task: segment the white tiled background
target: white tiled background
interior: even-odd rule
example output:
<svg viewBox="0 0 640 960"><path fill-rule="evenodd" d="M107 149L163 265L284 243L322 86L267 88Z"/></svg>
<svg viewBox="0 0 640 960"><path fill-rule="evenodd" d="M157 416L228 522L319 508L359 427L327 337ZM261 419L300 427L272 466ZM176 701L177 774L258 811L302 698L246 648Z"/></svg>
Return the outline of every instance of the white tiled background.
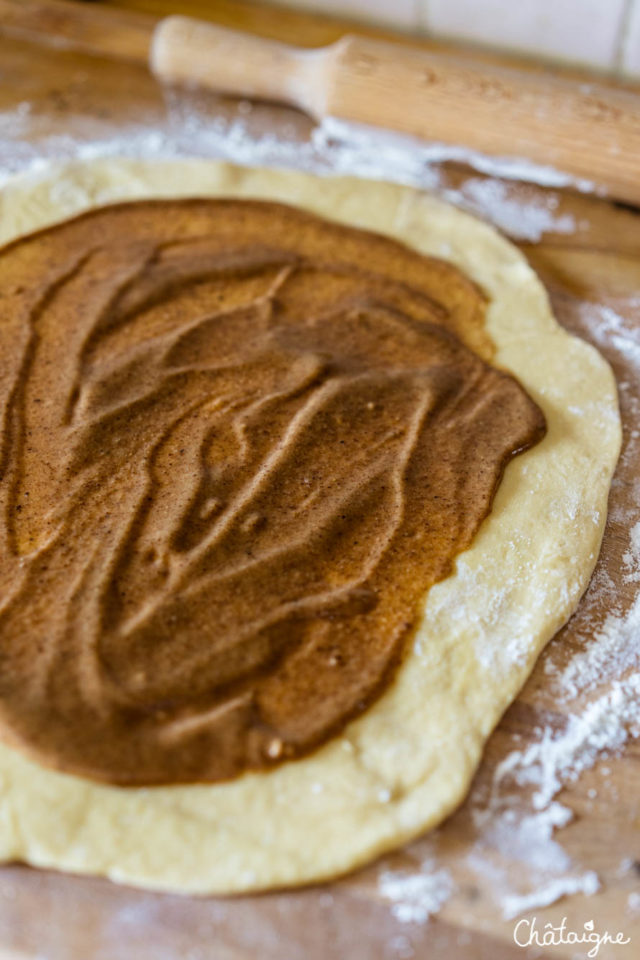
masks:
<svg viewBox="0 0 640 960"><path fill-rule="evenodd" d="M276 0L280 3L377 23L407 31L432 35L586 65L617 74L640 78L640 0Z"/></svg>

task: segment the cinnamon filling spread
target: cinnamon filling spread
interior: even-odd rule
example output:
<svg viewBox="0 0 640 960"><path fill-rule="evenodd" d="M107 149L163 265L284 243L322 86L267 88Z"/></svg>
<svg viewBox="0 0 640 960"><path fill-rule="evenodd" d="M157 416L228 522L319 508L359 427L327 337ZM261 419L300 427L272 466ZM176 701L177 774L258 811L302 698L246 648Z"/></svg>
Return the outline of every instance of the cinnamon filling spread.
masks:
<svg viewBox="0 0 640 960"><path fill-rule="evenodd" d="M480 290L452 265L420 255L397 242L270 202L206 199L135 202L99 209L15 242L0 252L0 498L0 736L42 763L89 778L125 785L220 781L301 756L334 736L384 692L416 628L429 586L451 573L455 556L469 545L489 510L507 460L540 440L546 430L542 414L515 379L491 366L491 344L484 331L485 298Z"/></svg>

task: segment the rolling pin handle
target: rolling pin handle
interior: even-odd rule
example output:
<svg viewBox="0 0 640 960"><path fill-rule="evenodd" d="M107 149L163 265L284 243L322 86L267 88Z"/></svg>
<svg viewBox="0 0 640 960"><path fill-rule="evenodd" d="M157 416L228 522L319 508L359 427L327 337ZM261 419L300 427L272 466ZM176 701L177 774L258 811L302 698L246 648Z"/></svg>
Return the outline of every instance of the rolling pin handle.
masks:
<svg viewBox="0 0 640 960"><path fill-rule="evenodd" d="M176 15L162 19L155 28L150 48L150 65L155 77L166 83L199 86L236 96L281 102L299 107L314 116L322 115L325 50L306 50L186 17Z"/></svg>

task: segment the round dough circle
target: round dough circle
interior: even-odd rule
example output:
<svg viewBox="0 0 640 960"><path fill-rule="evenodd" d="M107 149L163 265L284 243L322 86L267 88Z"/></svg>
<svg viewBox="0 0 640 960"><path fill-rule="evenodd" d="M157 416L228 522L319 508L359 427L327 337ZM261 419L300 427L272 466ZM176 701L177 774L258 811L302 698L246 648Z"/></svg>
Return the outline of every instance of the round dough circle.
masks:
<svg viewBox="0 0 640 960"><path fill-rule="evenodd" d="M220 785L121 788L102 785L42 767L0 744L0 858L106 877L147 888L194 893L230 893L307 883L337 876L418 835L446 817L463 800L488 736L527 678L542 647L572 614L594 568L604 528L608 491L619 452L620 426L615 382L611 370L595 349L561 329L553 318L544 288L519 251L488 225L436 199L408 187L350 178L319 177L292 171L245 168L205 160L139 161L115 159L65 165L40 177L14 178L0 194L0 243L98 205L133 198L196 196L241 196L289 202L331 219L386 234L424 252L450 261L476 281L490 297L486 327L496 346L495 364L513 373L545 412L549 431L541 444L510 462L490 513L470 549L458 556L454 574L430 590L413 646L386 693L339 736L306 758Z"/></svg>

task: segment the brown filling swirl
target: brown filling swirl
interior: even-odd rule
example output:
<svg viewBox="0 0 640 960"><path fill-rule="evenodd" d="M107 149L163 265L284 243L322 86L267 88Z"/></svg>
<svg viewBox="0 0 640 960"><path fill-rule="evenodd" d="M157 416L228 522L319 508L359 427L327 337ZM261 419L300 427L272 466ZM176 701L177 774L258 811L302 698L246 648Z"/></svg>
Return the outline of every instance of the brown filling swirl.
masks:
<svg viewBox="0 0 640 960"><path fill-rule="evenodd" d="M485 298L456 268L384 238L271 202L205 199L135 202L99 209L11 244L0 252L0 509L0 735L43 763L95 779L126 785L223 780L305 754L337 733L385 690L417 623L428 587L451 572L454 557L469 545L491 506L506 461L544 436L543 415L515 379L489 365L492 347L484 331Z"/></svg>

